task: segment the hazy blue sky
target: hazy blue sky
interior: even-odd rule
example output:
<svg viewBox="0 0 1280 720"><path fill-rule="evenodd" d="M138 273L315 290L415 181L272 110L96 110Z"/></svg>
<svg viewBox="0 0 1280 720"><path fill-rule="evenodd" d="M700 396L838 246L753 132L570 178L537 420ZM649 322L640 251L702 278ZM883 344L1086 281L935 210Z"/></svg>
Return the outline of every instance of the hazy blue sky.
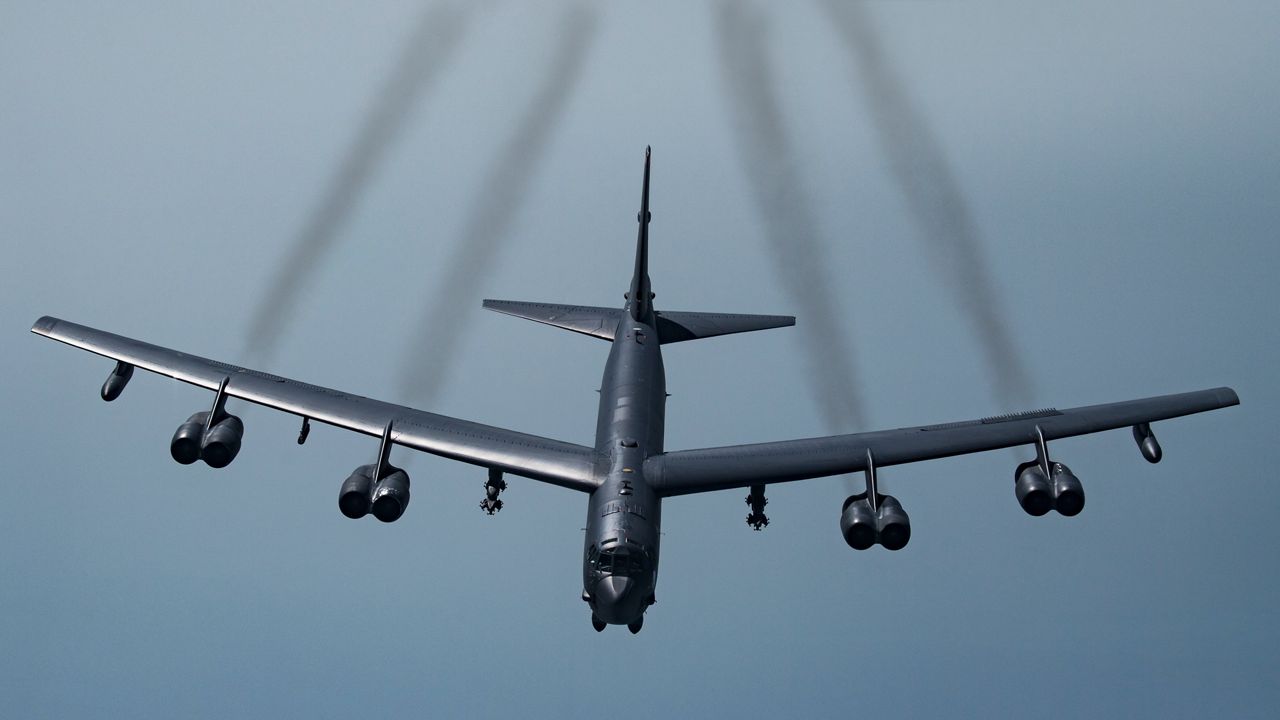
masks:
<svg viewBox="0 0 1280 720"><path fill-rule="evenodd" d="M889 469L881 481L912 513L914 540L900 553L850 551L837 530L846 481L834 478L770 489L769 529L749 532L739 490L666 502L662 575L643 633L593 632L579 597L584 497L514 477L498 517L480 513L482 470L414 456L414 502L398 524L346 520L335 507L339 482L374 455L376 441L320 426L300 449L293 418L245 406L246 447L227 470L176 466L165 447L176 424L211 401L207 392L141 373L113 405L96 398L110 362L28 335L33 319L45 313L230 362L251 362L244 337L278 263L319 199L424 7L414 2L329 4L0 3L0 330L0 448L7 484L0 510L0 716L25 717L678 716L960 715L1273 717L1280 706L1280 490L1273 479L1280 302L1280 6L1275 3L877 3L868 7L886 54L940 142L969 203L1015 343L1030 368L1035 406L1068 406L1232 384L1242 407L1156 425L1166 460L1149 466L1123 431L1053 445L1087 485L1088 507L1078 518L1027 518L1013 499L1009 451ZM455 342L456 361L430 410L589 444L605 343L480 311L482 297L618 305L629 275L643 146L654 145L652 273L659 308L794 313L752 200L717 48L716 3L596 3L584 71L549 131L494 260L466 282L464 334L420 341L424 305L455 271L448 260L494 178L565 32L562 3L491 2L460 16L458 50L417 104L305 293L267 370L398 402L406 352L425 370ZM870 420L878 427L950 421L1015 409L996 402L981 347L918 236L877 139L852 59L818 3L769 3L768 44L785 126L856 360ZM669 449L825 434L808 386L798 327L674 346L667 351Z"/></svg>

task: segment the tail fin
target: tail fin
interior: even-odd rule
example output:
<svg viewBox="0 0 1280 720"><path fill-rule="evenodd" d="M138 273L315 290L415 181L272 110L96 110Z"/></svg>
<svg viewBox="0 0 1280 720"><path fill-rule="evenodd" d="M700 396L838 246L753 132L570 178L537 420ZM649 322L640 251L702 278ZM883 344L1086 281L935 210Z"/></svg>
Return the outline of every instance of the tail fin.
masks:
<svg viewBox="0 0 1280 720"><path fill-rule="evenodd" d="M789 316L653 311L651 285L648 273L648 227L651 216L649 208L650 165L651 149L646 147L640 211L637 216L639 227L634 269L625 309L485 299L483 305L488 309L608 340L613 341L620 321L629 314L634 320L654 323L661 344L794 325L796 318Z"/></svg>
<svg viewBox="0 0 1280 720"><path fill-rule="evenodd" d="M633 318L640 320L645 319L651 309L652 290L648 271L648 227L651 216L649 208L650 164L651 148L646 146L642 189L641 208L637 216L639 226L634 271L628 294L628 310Z"/></svg>

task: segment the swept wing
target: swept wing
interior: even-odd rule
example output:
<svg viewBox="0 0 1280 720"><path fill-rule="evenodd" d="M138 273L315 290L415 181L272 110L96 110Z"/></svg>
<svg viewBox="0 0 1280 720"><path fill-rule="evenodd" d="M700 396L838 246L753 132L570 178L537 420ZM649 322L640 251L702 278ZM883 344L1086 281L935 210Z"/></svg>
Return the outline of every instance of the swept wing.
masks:
<svg viewBox="0 0 1280 720"><path fill-rule="evenodd" d="M1212 389L1062 410L1048 409L961 422L834 436L671 452L650 457L645 464L645 475L661 495L670 496L791 481L856 472L867 469L869 456L877 467L915 462L1015 446L1036 444L1041 433L1045 441L1127 427L1237 405L1240 399L1230 387Z"/></svg>
<svg viewBox="0 0 1280 720"><path fill-rule="evenodd" d="M598 455L591 448L444 416L309 384L192 355L47 316L36 321L31 332L137 367L215 391L226 379L226 395L379 438L389 422L392 426L391 443L589 493L599 485L593 473Z"/></svg>

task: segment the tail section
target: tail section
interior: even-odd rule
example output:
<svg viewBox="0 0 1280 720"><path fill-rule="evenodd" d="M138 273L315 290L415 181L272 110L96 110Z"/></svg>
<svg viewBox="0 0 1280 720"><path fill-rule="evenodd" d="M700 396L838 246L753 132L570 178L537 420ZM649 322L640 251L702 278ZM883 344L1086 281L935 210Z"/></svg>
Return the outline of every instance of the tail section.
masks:
<svg viewBox="0 0 1280 720"><path fill-rule="evenodd" d="M627 297L628 298L627 309L631 316L638 320L645 320L652 309L651 302L653 296L648 271L648 227L651 216L649 208L650 164L651 148L646 147L642 189L641 208L637 216L639 226L634 271Z"/></svg>
<svg viewBox="0 0 1280 720"><path fill-rule="evenodd" d="M483 308L607 340L614 340L618 324L625 315L625 311L613 308L486 299L483 303ZM795 318L791 316L690 312L656 311L655 316L659 340L663 344L795 325Z"/></svg>
<svg viewBox="0 0 1280 720"><path fill-rule="evenodd" d="M640 212L637 216L639 227L634 270L624 309L484 299L483 305L487 309L607 340L614 341L619 322L628 316L637 321L654 323L661 344L795 325L795 318L791 316L715 313L654 311L652 304L653 295L648 270L648 227L649 223L650 149L646 148Z"/></svg>

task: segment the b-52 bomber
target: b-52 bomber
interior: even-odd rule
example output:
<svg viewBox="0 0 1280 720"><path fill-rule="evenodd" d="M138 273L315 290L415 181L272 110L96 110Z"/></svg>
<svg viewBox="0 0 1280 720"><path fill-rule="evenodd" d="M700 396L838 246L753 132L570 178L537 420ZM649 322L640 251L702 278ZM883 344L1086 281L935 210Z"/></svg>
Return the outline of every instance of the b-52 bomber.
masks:
<svg viewBox="0 0 1280 720"><path fill-rule="evenodd" d="M865 490L845 499L838 522L845 541L855 550L904 548L911 537L910 520L900 501L877 490L877 472L888 466L1017 446L1033 447L1036 457L1015 468L1013 489L1021 508L1031 515L1077 515L1086 503L1082 484L1067 466L1049 455L1048 443L1057 439L1128 427L1144 459L1158 463L1163 455L1150 423L1239 404L1236 393L1227 387L1062 410L1048 409L935 425L756 444L674 451L664 450L665 378L661 346L672 343L793 325L794 317L657 310L648 272L650 154L646 148L634 270L622 309L485 299L483 307L612 342L602 379L594 445L584 446L470 422L350 394L183 353L47 316L36 321L31 331L117 361L100 390L103 400L116 400L138 367L213 391L213 403L181 423L172 437L171 454L182 465L202 460L216 469L230 464L241 447L244 423L225 408L231 398L259 404L302 417L298 443L305 442L312 420L381 439L375 462L358 466L339 487L340 512L353 519L371 514L383 523L399 520L410 501L410 477L388 460L395 444L488 469L482 509L491 514L501 509L506 473L586 493L587 517L582 566L584 599L597 632L614 623L639 633L647 609L655 602L662 501L675 496L749 487L747 524L758 530L765 526L766 485L857 472L865 473Z"/></svg>

